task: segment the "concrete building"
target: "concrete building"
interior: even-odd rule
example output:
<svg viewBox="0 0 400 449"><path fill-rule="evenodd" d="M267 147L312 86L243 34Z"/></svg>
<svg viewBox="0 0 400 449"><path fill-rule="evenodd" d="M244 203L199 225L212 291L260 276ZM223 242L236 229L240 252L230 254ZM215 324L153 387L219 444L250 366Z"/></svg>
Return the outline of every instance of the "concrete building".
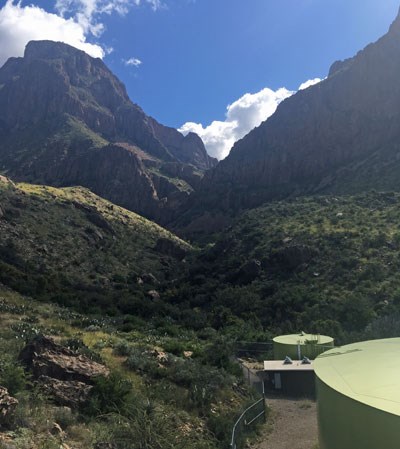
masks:
<svg viewBox="0 0 400 449"><path fill-rule="evenodd" d="M264 361L264 371L258 374L263 379L265 392L281 393L286 396L293 397L300 397L315 398L315 379L314 368L312 362L304 363L300 361L292 361L291 363L287 363L283 360L274 360L272 361Z"/></svg>

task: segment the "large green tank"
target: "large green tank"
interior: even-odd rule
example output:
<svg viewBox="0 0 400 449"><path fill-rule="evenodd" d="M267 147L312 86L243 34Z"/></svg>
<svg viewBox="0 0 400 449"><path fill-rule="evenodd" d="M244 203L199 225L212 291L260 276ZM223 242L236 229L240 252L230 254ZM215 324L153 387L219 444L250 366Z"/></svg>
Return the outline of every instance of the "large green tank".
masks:
<svg viewBox="0 0 400 449"><path fill-rule="evenodd" d="M331 350L321 355L314 361L317 389L319 436L319 449L400 449L399 433L400 421L400 338L357 343Z"/></svg>
<svg viewBox="0 0 400 449"><path fill-rule="evenodd" d="M303 332L299 334L284 335L273 338L273 351L275 360L283 360L287 355L294 360L299 360L306 356L310 359L315 359L320 354L334 346L334 339L328 336L315 334L307 334Z"/></svg>

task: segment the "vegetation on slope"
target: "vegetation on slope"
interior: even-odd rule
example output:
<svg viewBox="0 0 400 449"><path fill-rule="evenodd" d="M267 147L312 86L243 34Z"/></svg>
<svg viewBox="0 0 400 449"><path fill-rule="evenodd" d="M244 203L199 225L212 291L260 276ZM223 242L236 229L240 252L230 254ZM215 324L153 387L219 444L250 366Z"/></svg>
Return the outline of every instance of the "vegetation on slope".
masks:
<svg viewBox="0 0 400 449"><path fill-rule="evenodd" d="M121 319L89 317L58 306L36 301L29 297L24 297L0 285L0 384L6 386L20 402L13 418L0 429L0 447L10 449L35 448L42 449L112 447L117 449L172 448L214 449L226 446L234 417L240 409L252 399L251 394L236 376L238 368L230 362L227 347L215 335L201 336L181 328L176 336L166 335L149 326L139 331L121 332L117 330ZM40 333L50 335L58 341L106 364L111 370L110 378L98 382L92 392L89 404L80 409L72 409L58 406L37 387L17 362L18 353L26 341ZM54 432L54 422L61 426L62 432Z"/></svg>
<svg viewBox="0 0 400 449"><path fill-rule="evenodd" d="M189 245L153 223L133 213L105 201L83 188L56 189L51 187L22 184L15 185L3 178L0 183L0 281L22 293L65 305L78 307L81 312L87 311L114 314L119 312L148 317L155 313L163 313L156 289L184 264L182 260L189 249Z"/></svg>
<svg viewBox="0 0 400 449"><path fill-rule="evenodd" d="M16 184L2 177L0 184L0 282L12 289L0 286L1 333L0 382L16 394L20 402L16 419L8 424L6 436L16 448L44 444L49 422L62 422L65 433L63 443L79 448L94 447L96 442L116 442L118 449L133 447L215 448L225 446L236 413L252 396L239 382L240 373L231 361L233 340L266 341L276 333L305 331L332 335L339 344L350 340L394 336L400 331L400 193L371 192L355 196L302 198L272 203L246 213L214 243L199 251L153 223L108 202L82 188L55 189L51 187ZM16 357L25 340L40 332L51 335L106 363L112 371L111 380L96 386L92 400L87 408L72 411L67 417L32 385L29 378L16 363ZM50 449L60 443L58 436L45 441ZM30 297L21 297L16 290Z"/></svg>
<svg viewBox="0 0 400 449"><path fill-rule="evenodd" d="M392 328L384 317L398 316L400 307L400 194L371 192L355 196L300 198L285 202L274 202L242 215L230 229L192 261L189 274L177 290L170 290L170 299L184 309L192 307L202 311L205 322L240 339L263 339L276 333L306 331L330 334L340 342L356 338L387 335L382 330Z"/></svg>

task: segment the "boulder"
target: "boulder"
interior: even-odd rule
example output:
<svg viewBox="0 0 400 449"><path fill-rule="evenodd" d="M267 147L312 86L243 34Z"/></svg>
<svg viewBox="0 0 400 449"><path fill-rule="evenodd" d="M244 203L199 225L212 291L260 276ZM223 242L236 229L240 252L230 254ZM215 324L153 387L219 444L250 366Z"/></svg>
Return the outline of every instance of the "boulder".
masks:
<svg viewBox="0 0 400 449"><path fill-rule="evenodd" d="M155 300L159 300L160 299L160 295L158 291L155 290L151 290L147 292L147 294L151 299L155 301Z"/></svg>
<svg viewBox="0 0 400 449"><path fill-rule="evenodd" d="M10 395L9 394L7 389L3 387L0 387L0 424L4 423L11 416L15 410L15 409L18 404L18 400Z"/></svg>
<svg viewBox="0 0 400 449"><path fill-rule="evenodd" d="M110 372L105 366L93 361L88 358L77 353L56 343L51 339L44 336L37 336L29 343L24 347L20 354L20 359L27 368L31 370L36 379L44 376L64 381L75 381L82 382L86 384L93 384L95 378L99 376L107 376Z"/></svg>
<svg viewBox="0 0 400 449"><path fill-rule="evenodd" d="M57 404L69 407L75 408L80 406L88 400L90 391L94 387L83 382L75 381L64 381L46 376L40 376L38 381L42 391L53 399Z"/></svg>

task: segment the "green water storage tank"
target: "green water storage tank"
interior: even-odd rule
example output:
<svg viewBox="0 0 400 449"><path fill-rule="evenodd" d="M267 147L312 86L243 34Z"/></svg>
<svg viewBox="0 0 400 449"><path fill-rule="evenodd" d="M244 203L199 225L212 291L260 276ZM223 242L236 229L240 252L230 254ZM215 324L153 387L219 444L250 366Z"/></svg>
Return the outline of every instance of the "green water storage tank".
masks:
<svg viewBox="0 0 400 449"><path fill-rule="evenodd" d="M279 336L273 339L273 344L274 360L283 360L287 356L294 360L299 360L306 356L310 359L315 359L320 354L334 346L334 339L328 336L315 334L307 334L302 332L299 334L295 334Z"/></svg>
<svg viewBox="0 0 400 449"><path fill-rule="evenodd" d="M319 435L320 449L400 449L399 429L400 425L400 338L357 343L334 349L319 356L314 362L317 390Z"/></svg>

